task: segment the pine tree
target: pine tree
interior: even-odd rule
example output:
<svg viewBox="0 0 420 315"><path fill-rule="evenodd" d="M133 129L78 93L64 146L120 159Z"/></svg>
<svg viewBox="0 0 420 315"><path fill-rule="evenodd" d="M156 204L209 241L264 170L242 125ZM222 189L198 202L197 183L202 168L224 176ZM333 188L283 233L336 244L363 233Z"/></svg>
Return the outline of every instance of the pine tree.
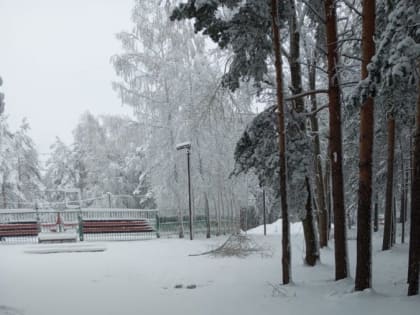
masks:
<svg viewBox="0 0 420 315"><path fill-rule="evenodd" d="M332 0L324 0L326 16L326 29L327 51L328 67L329 97L329 110L330 116L329 134L330 140L329 155L331 164L333 208L334 214L334 229L335 251L335 279L338 280L348 277L348 263L346 239L345 209L344 204L344 196L342 158L341 104L341 93L338 78L338 47L336 6L336 2Z"/></svg>
<svg viewBox="0 0 420 315"><path fill-rule="evenodd" d="M384 23L385 29L378 40L377 50L368 69L368 77L360 83L355 90L355 99L362 104L369 97L377 95L387 96L387 91L392 89L392 93L404 93L400 95L409 95L413 93L419 93L418 60L420 53L420 26L419 22L420 3L415 0L399 1L391 6ZM413 171L411 215L410 248L409 253L409 271L408 276L409 288L408 295L418 294L418 284L419 270L418 266L419 230L419 218L418 211L420 207L420 182L418 173L419 169L420 151L419 135L420 131L419 122L420 105L418 101L416 112L417 117L414 138ZM413 102L407 101L396 108L403 113L406 106Z"/></svg>
<svg viewBox="0 0 420 315"><path fill-rule="evenodd" d="M280 44L280 40L278 16L278 0L272 0L271 5L273 40L275 60L276 76L278 121L279 145L280 179L280 190L282 221L282 274L283 284L288 284L291 280L291 261L290 230L288 208L287 197L286 174L286 143L285 126L284 107L283 84L283 75Z"/></svg>
<svg viewBox="0 0 420 315"><path fill-rule="evenodd" d="M372 203L372 166L373 144L374 114L374 100L370 96L361 107L360 116L360 152L359 175L358 205L357 228L357 258L355 288L357 290L363 290L371 287L371 225L372 211L371 207ZM375 52L375 44L373 39L375 31L375 18L376 4L375 0L363 0L363 22L362 45L363 58L362 67L362 80L368 76L367 67Z"/></svg>
<svg viewBox="0 0 420 315"><path fill-rule="evenodd" d="M418 79L417 90L418 95L416 113L416 127L414 137L413 168L413 179L411 195L412 196L411 211L411 220L410 241L409 248L410 254L409 261L408 284L409 284L408 293L409 296L419 294L420 261L420 79ZM417 60L417 66L420 74L420 60Z"/></svg>

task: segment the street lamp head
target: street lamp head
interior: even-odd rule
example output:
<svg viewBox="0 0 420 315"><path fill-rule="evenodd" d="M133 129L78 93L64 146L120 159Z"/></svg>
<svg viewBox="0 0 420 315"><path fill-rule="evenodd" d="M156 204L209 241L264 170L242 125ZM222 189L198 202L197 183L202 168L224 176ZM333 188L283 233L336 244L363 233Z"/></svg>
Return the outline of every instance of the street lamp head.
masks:
<svg viewBox="0 0 420 315"><path fill-rule="evenodd" d="M189 142L183 142L185 143L181 143L176 146L177 151L178 150L182 150L185 149L190 150L191 148L191 143Z"/></svg>

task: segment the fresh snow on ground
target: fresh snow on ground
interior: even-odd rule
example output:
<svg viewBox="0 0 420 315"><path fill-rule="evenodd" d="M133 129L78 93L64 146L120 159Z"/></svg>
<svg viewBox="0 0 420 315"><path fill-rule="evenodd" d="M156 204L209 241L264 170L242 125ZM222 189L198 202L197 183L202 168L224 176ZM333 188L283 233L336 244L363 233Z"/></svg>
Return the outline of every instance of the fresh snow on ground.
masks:
<svg viewBox="0 0 420 315"><path fill-rule="evenodd" d="M98 246L94 244L82 243L76 244L65 244L47 245L45 244L29 247L24 250L24 253L35 254L41 254L62 253L86 252L101 252L106 250L106 247L102 246Z"/></svg>
<svg viewBox="0 0 420 315"><path fill-rule="evenodd" d="M321 251L322 263L315 267L303 266L302 259L304 251L303 235L295 231L299 225L293 225L292 231L293 274L294 284L281 287L281 238L277 223L268 226L269 236L261 236L261 227L247 233L256 243L269 250L242 258L234 257L217 257L209 255L189 256L215 248L226 240L227 236L216 238L191 240L185 239L157 239L141 241L76 243L79 245L89 244L95 247L107 247L105 252L79 252L38 255L24 253L37 245L0 245L0 315L53 315L100 315L104 314L121 315L147 314L196 315L235 315L277 314L294 315L304 314L317 315L393 314L408 315L419 314L420 296L406 297L407 245L399 245L387 252L380 252L380 235L375 232L373 248L374 290L353 293L353 279L334 282L333 259L334 253L331 248ZM355 240L349 240L349 246L351 271L354 276ZM68 248L70 244L54 244L54 247ZM188 289L189 284L197 288Z"/></svg>
<svg viewBox="0 0 420 315"><path fill-rule="evenodd" d="M275 222L271 224L267 224L266 226L266 230L267 234L271 235L274 234L281 235L282 227L282 220L280 219ZM299 221L298 223L291 223L290 226L290 234L292 235L299 234L303 234L303 229L302 225ZM257 227L252 229L251 229L246 232L247 234L256 235L263 235L264 233L264 227L265 226L261 225Z"/></svg>

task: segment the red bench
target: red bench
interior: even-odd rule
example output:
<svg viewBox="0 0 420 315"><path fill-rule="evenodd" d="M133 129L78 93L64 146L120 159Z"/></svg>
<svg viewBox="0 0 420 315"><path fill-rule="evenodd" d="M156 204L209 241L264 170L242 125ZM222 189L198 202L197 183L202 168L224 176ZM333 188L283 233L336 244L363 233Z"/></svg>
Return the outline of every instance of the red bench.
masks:
<svg viewBox="0 0 420 315"><path fill-rule="evenodd" d="M39 227L38 223L36 221L32 222L15 222L1 223L0 226L0 239L6 237L14 237L33 236L37 236L39 232Z"/></svg>
<svg viewBox="0 0 420 315"><path fill-rule="evenodd" d="M150 232L154 232L153 228L147 220L138 219L134 220L120 219L111 219L107 220L83 220L83 234L94 233L135 233Z"/></svg>

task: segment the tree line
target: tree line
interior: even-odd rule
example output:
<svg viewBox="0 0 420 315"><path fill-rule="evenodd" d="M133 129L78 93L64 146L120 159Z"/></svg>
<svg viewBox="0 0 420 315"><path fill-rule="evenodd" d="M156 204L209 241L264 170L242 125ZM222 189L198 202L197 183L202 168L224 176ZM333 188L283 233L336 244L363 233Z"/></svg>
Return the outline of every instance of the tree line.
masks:
<svg viewBox="0 0 420 315"><path fill-rule="evenodd" d="M258 185L269 194L272 220L282 217L282 275L284 285L292 281L289 222L301 221L304 229L306 265L314 266L320 261L320 247L327 247L334 240L336 281L348 277L347 229L357 226L357 256L355 290L363 290L372 286L372 232L377 231L380 212L384 214L383 251L391 248L396 242L397 223L401 224L403 243L406 231L409 236L408 295L418 294L420 246L420 12L420 4L415 0L400 1L384 0L369 1L329 0L229 0L145 1L135 0L132 15L133 29L117 33L123 52L113 56L111 60L119 79L112 85L123 103L133 108L135 120L109 116L98 118L86 113L74 131L74 142L69 148L58 139L52 147L53 153L47 164L44 183L47 187L76 186L86 196L105 192L137 194L139 204L175 210L181 218L186 204L186 162L183 153L175 150L177 143L191 142L195 208L213 209L214 215L234 214L248 204L249 194L260 194L248 187ZM23 140L3 127L0 153L5 156ZM11 160L3 157L2 172L17 182L25 153L19 153L16 166L10 168ZM16 184L13 195L22 197Z"/></svg>
<svg viewBox="0 0 420 315"><path fill-rule="evenodd" d="M406 218L410 217L410 250L408 280L408 295L418 294L419 266L419 168L418 153L420 149L418 132L419 76L420 41L419 22L420 4L416 1L307 1L301 0L239 1L199 1L190 0L179 4L172 12L172 20L193 20L195 31L210 38L220 49L232 53L221 83L234 92L245 82L252 82L260 97L266 101L267 108L249 124L238 142L235 152L235 173L240 174L251 170L257 174L260 185L272 189L280 201L283 221L283 284L291 282L290 257L289 218L302 220L305 232L307 265L315 265L319 257L318 244L322 247L328 245L329 227L333 224L335 251L335 279L339 280L349 276L346 228L357 222L357 260L355 290L371 288L371 255L372 215L374 202L385 208L384 251L395 243L396 203L401 205L400 219L404 226ZM315 229L319 226L319 242Z"/></svg>

